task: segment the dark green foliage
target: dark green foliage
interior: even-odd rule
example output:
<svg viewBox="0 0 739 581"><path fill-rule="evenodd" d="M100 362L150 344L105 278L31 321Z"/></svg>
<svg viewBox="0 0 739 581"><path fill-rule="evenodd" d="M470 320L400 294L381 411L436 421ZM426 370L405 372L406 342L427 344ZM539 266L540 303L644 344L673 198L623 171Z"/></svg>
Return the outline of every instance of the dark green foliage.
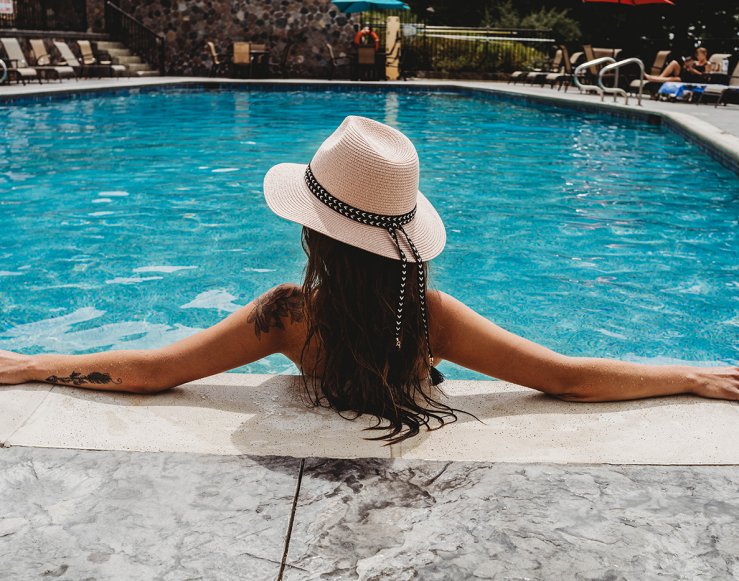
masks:
<svg viewBox="0 0 739 581"><path fill-rule="evenodd" d="M531 14L530 23L541 22L540 14L553 19L564 10L568 10L566 17L578 24L582 35L578 38L575 29L560 23L551 26L565 40L588 42L602 46L619 46L630 52L649 51L670 48L681 54L690 54L696 45L705 44L711 52L738 52L739 14L736 0L713 0L709 2L696 2L692 0L674 0L676 6L654 5L630 7L604 3L584 3L579 0L516 0L512 4L506 0L407 0L413 11L429 24L468 26L481 26L489 19L494 19L497 26L514 26L513 22L522 23Z"/></svg>

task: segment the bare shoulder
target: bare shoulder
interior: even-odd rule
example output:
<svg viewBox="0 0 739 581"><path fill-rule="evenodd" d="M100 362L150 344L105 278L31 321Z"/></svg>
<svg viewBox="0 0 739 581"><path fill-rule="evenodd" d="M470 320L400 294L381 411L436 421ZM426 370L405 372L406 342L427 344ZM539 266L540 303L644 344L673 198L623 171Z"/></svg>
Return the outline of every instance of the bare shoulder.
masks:
<svg viewBox="0 0 739 581"><path fill-rule="evenodd" d="M285 330L290 325L305 322L305 302L302 288L294 283L283 283L267 291L255 299L251 310L247 318L247 322L253 325L255 335L259 338L264 333L269 333L271 329Z"/></svg>

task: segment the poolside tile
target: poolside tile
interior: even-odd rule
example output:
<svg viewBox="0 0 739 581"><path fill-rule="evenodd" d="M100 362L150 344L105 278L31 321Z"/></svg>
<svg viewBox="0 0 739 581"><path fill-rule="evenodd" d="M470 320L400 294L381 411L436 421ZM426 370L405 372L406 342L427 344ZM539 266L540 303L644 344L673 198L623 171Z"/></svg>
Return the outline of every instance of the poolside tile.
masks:
<svg viewBox="0 0 739 581"><path fill-rule="evenodd" d="M565 402L528 389L501 382L469 381L451 381L445 384L449 405L476 414L485 424L460 414L460 420L437 431L427 432L393 447L393 457L426 459L513 462L596 463L631 464L739 464L739 424L736 420L739 403L686 396L678 396L629 401L586 404Z"/></svg>
<svg viewBox="0 0 739 581"><path fill-rule="evenodd" d="M739 576L739 559L735 550L739 543L739 474L734 467L564 466L553 464L506 464L367 459L351 461L310 459L306 463L288 555L285 579L391 579L398 580L495 579L639 579L650 578L727 579Z"/></svg>
<svg viewBox="0 0 739 581"><path fill-rule="evenodd" d="M13 433L17 431L41 404L53 387L45 384L31 384L33 385L0 386L0 446L3 446Z"/></svg>
<svg viewBox="0 0 739 581"><path fill-rule="evenodd" d="M390 457L390 450L378 443L364 440L367 434L361 429L372 424L367 418L352 422L327 409L308 409L300 399L298 382L288 376L223 374L182 386L161 394L151 396L86 390L59 386L54 388L36 412L7 442L11 445L112 450L185 452L200 453L346 457L369 456Z"/></svg>
<svg viewBox="0 0 739 581"><path fill-rule="evenodd" d="M0 496L3 506L0 521L0 560L3 579L61 578L66 579L276 579L280 564L301 461L291 458L251 458L244 456L217 456L9 448L0 450Z"/></svg>

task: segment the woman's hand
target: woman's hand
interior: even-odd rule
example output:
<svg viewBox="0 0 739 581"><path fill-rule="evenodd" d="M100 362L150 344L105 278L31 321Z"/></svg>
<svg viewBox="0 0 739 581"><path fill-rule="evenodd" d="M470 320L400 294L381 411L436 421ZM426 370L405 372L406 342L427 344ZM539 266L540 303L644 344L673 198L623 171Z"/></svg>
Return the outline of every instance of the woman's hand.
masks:
<svg viewBox="0 0 739 581"><path fill-rule="evenodd" d="M0 350L0 384L17 384L24 383L31 380L30 373L30 368L31 356L21 354L8 351Z"/></svg>
<svg viewBox="0 0 739 581"><path fill-rule="evenodd" d="M714 367L710 368L700 368L695 371L695 378L696 385L691 391L692 394L708 398L739 401L739 367Z"/></svg>

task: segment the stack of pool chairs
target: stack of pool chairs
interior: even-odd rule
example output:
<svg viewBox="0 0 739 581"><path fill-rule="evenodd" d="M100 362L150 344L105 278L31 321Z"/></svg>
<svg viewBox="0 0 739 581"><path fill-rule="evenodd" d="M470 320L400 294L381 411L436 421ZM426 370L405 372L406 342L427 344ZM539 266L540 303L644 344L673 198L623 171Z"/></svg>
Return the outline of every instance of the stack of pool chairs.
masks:
<svg viewBox="0 0 739 581"><path fill-rule="evenodd" d="M531 85L538 84L542 87L547 84L553 89L556 84L560 90L563 85L566 89L571 83L573 70L583 53L577 52L570 55L565 45L560 45L557 49L548 66L542 69L536 69L528 71L516 71L509 76L508 84L526 83Z"/></svg>

